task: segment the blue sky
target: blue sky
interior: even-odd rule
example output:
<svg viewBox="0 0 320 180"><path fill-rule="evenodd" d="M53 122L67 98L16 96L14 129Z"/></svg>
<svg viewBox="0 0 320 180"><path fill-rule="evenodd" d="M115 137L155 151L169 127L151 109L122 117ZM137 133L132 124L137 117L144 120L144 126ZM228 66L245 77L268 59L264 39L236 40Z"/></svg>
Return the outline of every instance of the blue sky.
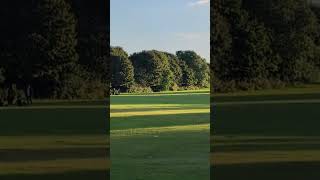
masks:
<svg viewBox="0 0 320 180"><path fill-rule="evenodd" d="M144 50L149 50L154 49L174 53L178 50L193 50L209 61L210 53L210 8L209 4L210 0L111 0L111 46L121 46L130 54L134 52L138 52Z"/></svg>

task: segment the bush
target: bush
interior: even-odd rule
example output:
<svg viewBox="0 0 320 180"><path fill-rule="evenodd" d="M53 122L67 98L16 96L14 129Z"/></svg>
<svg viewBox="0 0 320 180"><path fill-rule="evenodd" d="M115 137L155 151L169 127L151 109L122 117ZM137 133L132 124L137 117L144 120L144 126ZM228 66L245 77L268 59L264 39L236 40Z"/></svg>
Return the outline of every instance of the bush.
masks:
<svg viewBox="0 0 320 180"><path fill-rule="evenodd" d="M211 90L213 90L213 92L235 92L237 90L236 86L236 82L234 80L228 81L224 81L214 80L212 85L211 86Z"/></svg>
<svg viewBox="0 0 320 180"><path fill-rule="evenodd" d="M105 99L109 93L109 89L106 85L106 84L98 80L89 80L88 79L87 84L84 88L84 94L80 95L84 98L89 99Z"/></svg>
<svg viewBox="0 0 320 180"><path fill-rule="evenodd" d="M258 80L254 80L253 82L255 86L255 90L270 89L272 88L272 85L270 80L264 79L256 79Z"/></svg>
<svg viewBox="0 0 320 180"><path fill-rule="evenodd" d="M120 90L115 88L111 88L113 89L110 89L110 95L119 95L120 94Z"/></svg>
<svg viewBox="0 0 320 180"><path fill-rule="evenodd" d="M25 94L26 93L22 90L21 89L17 90L17 98L16 105L21 106L27 105L27 100Z"/></svg>
<svg viewBox="0 0 320 180"><path fill-rule="evenodd" d="M146 87L135 84L136 85L132 85L128 90L128 93L147 93L145 94L151 93L153 92L151 88L150 87Z"/></svg>
<svg viewBox="0 0 320 180"><path fill-rule="evenodd" d="M169 90L174 91L178 91L179 90L179 86L175 83L169 88Z"/></svg>
<svg viewBox="0 0 320 180"><path fill-rule="evenodd" d="M211 92L215 92L226 93L240 91L252 91L266 89L278 89L286 87L286 83L280 80L266 79L256 79L249 81L236 81L232 80L228 81L222 81L215 79L212 80L212 84L210 87Z"/></svg>
<svg viewBox="0 0 320 180"><path fill-rule="evenodd" d="M14 85L11 86L8 90L8 94L7 98L8 102L9 105L13 105L16 104L18 94L15 83Z"/></svg>
<svg viewBox="0 0 320 180"><path fill-rule="evenodd" d="M251 91L255 90L256 86L255 86L254 82L250 81L238 81L235 86L237 87L234 87L238 90L245 91Z"/></svg>
<svg viewBox="0 0 320 180"><path fill-rule="evenodd" d="M0 106L4 106L7 105L7 96L5 92L6 92L4 88L0 88Z"/></svg>
<svg viewBox="0 0 320 180"><path fill-rule="evenodd" d="M280 80L271 80L270 83L272 88L275 88L280 89L285 87L286 85L286 83Z"/></svg>
<svg viewBox="0 0 320 180"><path fill-rule="evenodd" d="M199 90L201 88L197 86L189 86L185 88L187 89L185 90Z"/></svg>
<svg viewBox="0 0 320 180"><path fill-rule="evenodd" d="M107 97L109 92L107 85L107 83L93 76L90 76L90 73L89 73L84 70L81 70L83 71L68 75L63 82L62 88L60 90L60 95L55 98L66 99L103 99Z"/></svg>

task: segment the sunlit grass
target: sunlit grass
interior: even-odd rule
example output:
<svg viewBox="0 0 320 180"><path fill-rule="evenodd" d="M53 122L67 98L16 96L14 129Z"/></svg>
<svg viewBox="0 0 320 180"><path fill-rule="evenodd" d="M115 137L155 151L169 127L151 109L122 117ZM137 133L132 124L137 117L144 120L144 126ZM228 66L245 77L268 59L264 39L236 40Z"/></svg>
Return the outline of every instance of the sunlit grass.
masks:
<svg viewBox="0 0 320 180"><path fill-rule="evenodd" d="M111 118L114 117L122 117L139 116L149 116L166 115L170 115L187 114L193 114L204 113L208 113L211 111L207 108L205 109L192 109L184 110L186 109L176 110L161 110L143 111L127 112L111 113Z"/></svg>
<svg viewBox="0 0 320 180"><path fill-rule="evenodd" d="M166 133L175 132L209 132L210 125L208 124L202 124L200 125L194 125L174 126L161 127L145 128L138 128L122 130L115 130L111 131L111 135L115 137L127 136L146 135L150 135Z"/></svg>
<svg viewBox="0 0 320 180"><path fill-rule="evenodd" d="M209 108L210 104L126 104L114 105L112 104L110 105L111 111L120 109L123 110L140 109L148 108L149 109L153 109L170 108L189 108L202 107Z"/></svg>
<svg viewBox="0 0 320 180"><path fill-rule="evenodd" d="M161 93L149 95L131 95L113 96L111 99L111 153L112 162L111 179L145 179L160 180L164 179L179 180L209 179L209 132L210 128L209 121L210 106L209 101L209 94L208 90L194 92L192 91L168 93Z"/></svg>
<svg viewBox="0 0 320 180"><path fill-rule="evenodd" d="M171 95L175 95L192 94L209 94L210 92L210 88L202 88L204 89L192 90L188 90L172 91L165 91L149 93L123 93L116 96L156 96Z"/></svg>

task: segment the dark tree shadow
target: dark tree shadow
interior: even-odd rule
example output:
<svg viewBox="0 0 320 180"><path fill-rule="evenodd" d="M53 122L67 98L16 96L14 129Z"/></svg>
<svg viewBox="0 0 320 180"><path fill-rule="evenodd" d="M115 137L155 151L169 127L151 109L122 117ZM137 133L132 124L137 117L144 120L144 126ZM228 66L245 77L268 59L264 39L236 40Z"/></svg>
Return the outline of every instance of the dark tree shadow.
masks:
<svg viewBox="0 0 320 180"><path fill-rule="evenodd" d="M0 162L22 162L33 161L31 162L37 161L50 160L60 159L64 159L91 158L97 158L108 159L109 149L110 148L67 148L63 149L59 148L55 149L56 148L52 149L0 149L0 155L1 157Z"/></svg>
<svg viewBox="0 0 320 180"><path fill-rule="evenodd" d="M275 163L255 163L245 164L225 165L221 165L211 166L211 180L320 180L320 173L319 169L320 165L320 162L277 162Z"/></svg>
<svg viewBox="0 0 320 180"><path fill-rule="evenodd" d="M72 172L68 172L56 174L27 174L16 174L4 175L0 175L0 179L3 180L109 180L110 178L110 172L107 170L97 170L95 171L84 171Z"/></svg>

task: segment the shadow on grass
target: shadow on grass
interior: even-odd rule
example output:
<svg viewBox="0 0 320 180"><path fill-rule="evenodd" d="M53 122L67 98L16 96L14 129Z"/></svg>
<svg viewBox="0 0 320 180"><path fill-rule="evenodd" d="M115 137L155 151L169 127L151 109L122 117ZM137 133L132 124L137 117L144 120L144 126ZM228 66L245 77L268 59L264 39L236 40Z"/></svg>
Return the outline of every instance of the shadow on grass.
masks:
<svg viewBox="0 0 320 180"><path fill-rule="evenodd" d="M114 130L120 130L136 128L147 128L164 127L173 126L194 125L198 125L205 124L209 123L209 119L210 113L192 113L188 114L183 114L161 115L140 116L120 117L112 117L111 125L111 129Z"/></svg>
<svg viewBox="0 0 320 180"><path fill-rule="evenodd" d="M0 179L3 180L101 180L109 180L110 178L110 172L107 170L98 170L94 171L84 171L72 172L68 172L56 174L33 174L29 175L25 174L14 174L4 175L0 175Z"/></svg>
<svg viewBox="0 0 320 180"><path fill-rule="evenodd" d="M65 149L47 149L35 150L37 149L28 150L20 149L22 150L14 149L0 149L0 158L1 156L0 162L17 162L34 161L51 160L60 159L81 158L103 158L107 159L107 155L109 154L109 149L107 148L67 148Z"/></svg>
<svg viewBox="0 0 320 180"><path fill-rule="evenodd" d="M109 122L107 118L107 114L106 110L100 109L73 109L20 109L2 110L0 113L0 136L16 136L23 135L21 136L32 135L72 135L76 134L81 135L89 135L106 134L109 130Z"/></svg>
<svg viewBox="0 0 320 180"><path fill-rule="evenodd" d="M253 144L233 145L226 146L222 145L214 145L214 147L212 149L213 152L231 152L235 151L239 152L243 151L244 152L252 152L261 151L274 150L279 151L298 150L307 150L305 149L312 150L319 150L320 152L320 145L319 143L315 143L311 144L312 143L308 144Z"/></svg>
<svg viewBox="0 0 320 180"><path fill-rule="evenodd" d="M319 169L320 165L320 162L279 162L277 163L257 163L247 164L227 165L223 165L211 166L211 180L271 180L320 180L320 173Z"/></svg>
<svg viewBox="0 0 320 180"><path fill-rule="evenodd" d="M236 136L243 135L276 136L320 136L319 126L320 124L319 118L320 114L319 108L320 104L263 104L259 105L241 105L217 107L216 113L211 117L211 121L215 136L216 135L223 135L227 134Z"/></svg>

